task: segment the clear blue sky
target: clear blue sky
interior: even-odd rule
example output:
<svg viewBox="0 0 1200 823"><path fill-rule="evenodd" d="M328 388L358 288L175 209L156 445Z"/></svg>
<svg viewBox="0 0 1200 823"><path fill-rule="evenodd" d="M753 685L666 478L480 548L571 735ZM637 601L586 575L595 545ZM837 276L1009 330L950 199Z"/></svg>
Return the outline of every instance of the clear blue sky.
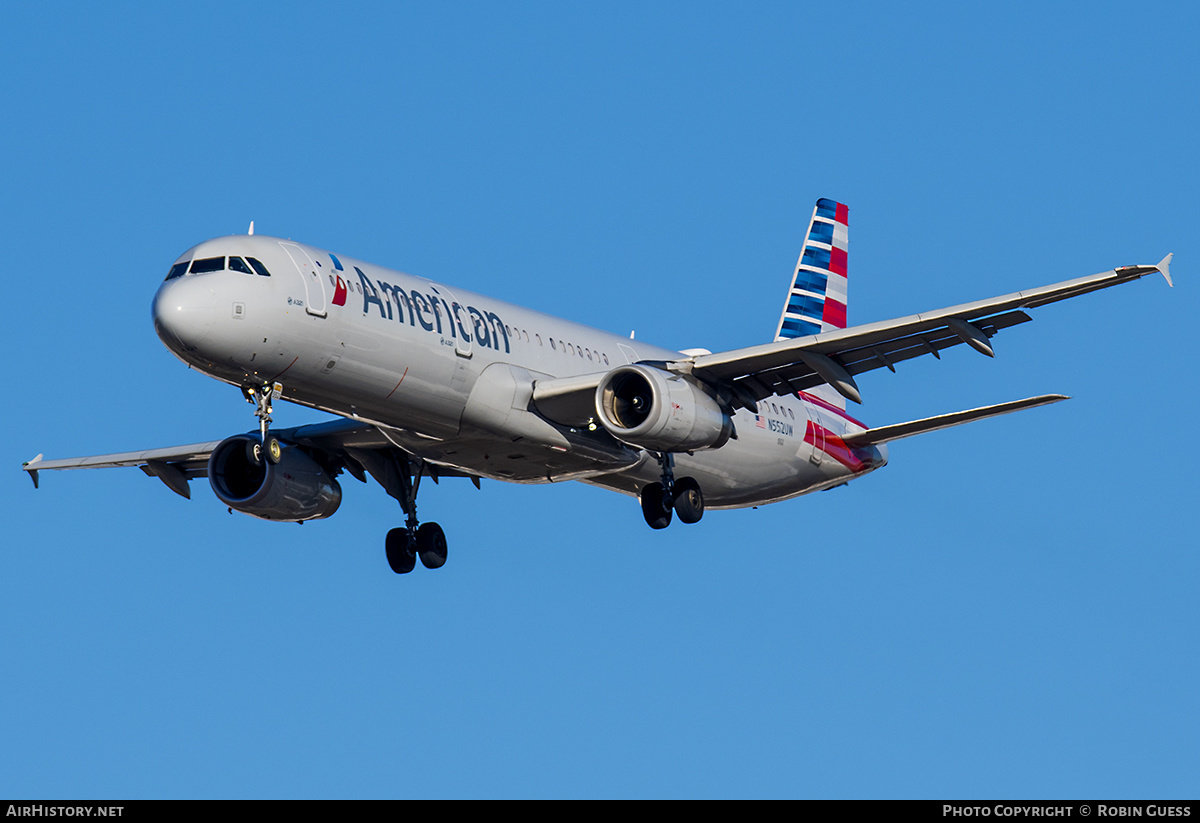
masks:
<svg viewBox="0 0 1200 823"><path fill-rule="evenodd" d="M1 222L8 272L0 572L0 797L1190 797L1200 795L1200 565L1196 507L1197 126L1199 13L1192 4L603 3L148 4L8 3L0 13ZM397 577L386 568L381 540L403 515L382 490L347 479L345 504L333 519L297 527L228 514L200 480L189 503L135 470L47 475L35 493L20 461L204 441L253 428L252 411L234 390L186 369L158 343L149 320L150 298L174 257L195 243L248 225L669 346L723 349L766 341L774 328L813 202L824 195L850 204L850 322L884 319L1176 254L1173 291L1159 277L1036 311L1033 323L1000 333L994 362L965 348L863 377L861 416L874 426L1051 391L1072 401L894 444L889 467L848 487L755 510L710 513L700 526L650 532L634 500L577 484L525 487L447 481L422 487L421 515L446 527L451 557L445 569ZM322 418L306 409L277 408L278 426Z"/></svg>

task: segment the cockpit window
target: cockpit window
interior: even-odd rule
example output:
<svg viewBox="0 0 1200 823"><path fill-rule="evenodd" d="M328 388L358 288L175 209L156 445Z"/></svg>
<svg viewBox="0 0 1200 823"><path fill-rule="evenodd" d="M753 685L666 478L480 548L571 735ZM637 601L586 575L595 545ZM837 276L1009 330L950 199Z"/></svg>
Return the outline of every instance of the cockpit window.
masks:
<svg viewBox="0 0 1200 823"><path fill-rule="evenodd" d="M193 261L190 270L190 274L206 273L210 272L221 271L225 269L225 257L216 257L212 258L197 259Z"/></svg>
<svg viewBox="0 0 1200 823"><path fill-rule="evenodd" d="M251 257L247 257L246 260L254 269L259 275L268 277L271 276L269 270L258 259Z"/></svg>
<svg viewBox="0 0 1200 823"><path fill-rule="evenodd" d="M248 274L255 274L242 258L238 257L229 257L229 267L230 270L236 271Z"/></svg>
<svg viewBox="0 0 1200 823"><path fill-rule="evenodd" d="M184 275L188 271L189 261L174 264L170 270L165 280L170 280Z"/></svg>

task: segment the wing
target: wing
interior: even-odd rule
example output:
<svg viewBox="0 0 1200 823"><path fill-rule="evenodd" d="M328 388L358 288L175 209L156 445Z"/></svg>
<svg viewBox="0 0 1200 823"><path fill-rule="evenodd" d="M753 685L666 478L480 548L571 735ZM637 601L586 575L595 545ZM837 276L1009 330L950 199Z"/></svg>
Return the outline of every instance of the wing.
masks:
<svg viewBox="0 0 1200 823"><path fill-rule="evenodd" d="M850 400L862 402L852 375L884 367L894 370L895 363L929 353L938 358L941 350L964 342L988 356L993 354L989 339L1002 329L1031 320L1025 310L1128 282L1152 273L1162 273L1170 285L1169 265L1172 255L1168 254L1158 265L1130 266L1034 289L906 317L715 354L701 355L690 359L691 372L701 380L732 384L739 400L748 407L767 396L789 394L827 382Z"/></svg>
<svg viewBox="0 0 1200 823"><path fill-rule="evenodd" d="M436 481L441 477L465 477L469 475L457 470L427 463L413 457L395 445L383 428L353 420L337 420L328 422L285 429L272 429L270 433L285 443L302 446L330 469L344 469L363 483L368 472L391 494L400 492L399 474L406 471L410 474L423 473ZM47 460L41 454L22 465L37 488L40 471L124 467L139 467L147 476L158 477L169 489L190 500L189 480L199 477L207 477L209 456L222 441L217 440L204 443L103 455ZM477 486L478 478L472 477Z"/></svg>
<svg viewBox="0 0 1200 823"><path fill-rule="evenodd" d="M190 499L188 482L191 478L207 476L207 462L212 451L222 441L212 441L206 443L103 455L49 460L44 460L41 454L23 464L22 468L29 473L36 489L39 485L39 472L45 470L59 470L124 467L140 467L147 475L160 477L167 486L180 495Z"/></svg>
<svg viewBox="0 0 1200 823"><path fill-rule="evenodd" d="M1162 273L1170 286L1170 253L1156 265L1130 266L1034 289L901 318L724 352L688 357L660 365L672 371L690 373L703 382L732 390L724 394L732 405L755 410L757 401L773 395L786 395L827 383L856 403L862 399L852 376L885 366L895 372L895 364L927 353L940 358L940 350L963 343L989 356L994 356L989 339L1002 329L1032 320L1026 310L1135 280L1152 273ZM570 425L586 424L594 414L594 394L605 373L535 381L532 400L544 417Z"/></svg>

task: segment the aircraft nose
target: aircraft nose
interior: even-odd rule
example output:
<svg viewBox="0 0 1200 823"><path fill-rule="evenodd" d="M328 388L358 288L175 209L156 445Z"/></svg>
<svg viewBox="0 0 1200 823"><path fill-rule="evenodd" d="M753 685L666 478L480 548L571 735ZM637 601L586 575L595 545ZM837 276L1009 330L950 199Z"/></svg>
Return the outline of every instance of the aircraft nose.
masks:
<svg viewBox="0 0 1200 823"><path fill-rule="evenodd" d="M156 333L167 347L179 354L194 351L212 331L216 316L216 294L204 281L204 276L185 276L164 282L157 291L152 306L152 312Z"/></svg>

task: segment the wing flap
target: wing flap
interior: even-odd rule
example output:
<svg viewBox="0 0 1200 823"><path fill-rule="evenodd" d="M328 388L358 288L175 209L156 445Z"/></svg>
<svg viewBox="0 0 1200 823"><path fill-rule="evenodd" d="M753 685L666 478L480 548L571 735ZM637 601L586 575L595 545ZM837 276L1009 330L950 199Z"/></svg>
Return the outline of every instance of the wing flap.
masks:
<svg viewBox="0 0 1200 823"><path fill-rule="evenodd" d="M1033 308L1135 280L1157 271L1169 279L1168 268L1172 255L1167 255L1158 265L1130 266L1042 287L901 318L692 358L693 370L698 377L735 382L759 400L767 396L809 388L828 382L812 367L810 354L823 355L850 375L885 367L894 369L894 363L925 354L937 355L941 350L964 342L985 353L991 352L986 340L1002 329L1031 320L1023 310ZM835 385L845 396L858 402L853 389Z"/></svg>
<svg viewBox="0 0 1200 823"><path fill-rule="evenodd" d="M959 334L947 327L882 341L873 345L863 345L836 353L836 359L851 376L884 367L893 370L896 363L928 354L940 357L940 351L967 341ZM801 360L776 368L764 370L734 381L745 388L758 400L777 394L787 394L812 388L827 382L807 362ZM989 338L1002 329L1031 320L1026 313L1017 310L971 324Z"/></svg>

